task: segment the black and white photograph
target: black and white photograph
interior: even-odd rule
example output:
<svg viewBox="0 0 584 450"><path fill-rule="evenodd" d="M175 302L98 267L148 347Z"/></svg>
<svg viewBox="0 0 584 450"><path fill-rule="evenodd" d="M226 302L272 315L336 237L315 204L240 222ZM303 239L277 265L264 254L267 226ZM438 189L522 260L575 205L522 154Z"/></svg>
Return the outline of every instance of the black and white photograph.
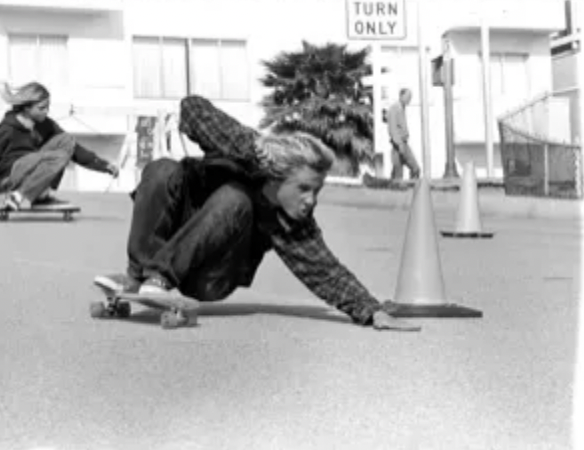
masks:
<svg viewBox="0 0 584 450"><path fill-rule="evenodd" d="M0 0L0 450L584 450L584 308L583 304L584 166L582 143L581 85L584 80L581 36L584 2L569 0Z"/></svg>

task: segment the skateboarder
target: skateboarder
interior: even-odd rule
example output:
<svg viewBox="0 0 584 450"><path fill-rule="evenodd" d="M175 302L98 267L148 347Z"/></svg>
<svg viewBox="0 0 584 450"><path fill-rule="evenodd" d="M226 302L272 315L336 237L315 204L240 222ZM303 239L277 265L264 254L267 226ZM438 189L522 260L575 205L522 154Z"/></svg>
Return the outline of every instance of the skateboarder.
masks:
<svg viewBox="0 0 584 450"><path fill-rule="evenodd" d="M50 102L50 94L44 86L32 81L14 92L6 85L2 97L13 108L6 113L0 125L0 191L8 191L6 206L10 211L33 206L44 206L65 205L66 203L54 197L52 191L57 189L66 168L70 160L91 170L110 174L117 178L119 170L116 166L104 160L75 142L74 138L63 131L55 121L48 117Z"/></svg>
<svg viewBox="0 0 584 450"><path fill-rule="evenodd" d="M201 97L191 96L181 101L180 130L206 154L202 161L187 156L179 162L169 159L157 159L144 168L140 183L131 195L134 205L128 243L129 266L126 275L107 275L95 277L94 282L101 287L132 292L161 294L176 288L183 294L201 301L223 300L239 286L249 287L266 252L273 249L297 278L301 280L314 294L351 317L355 323L373 326L378 329L392 329L400 322L390 315L395 303L379 303L347 268L339 262L326 245L313 215L318 196L334 158L332 151L318 140L303 133L264 136L242 125Z"/></svg>

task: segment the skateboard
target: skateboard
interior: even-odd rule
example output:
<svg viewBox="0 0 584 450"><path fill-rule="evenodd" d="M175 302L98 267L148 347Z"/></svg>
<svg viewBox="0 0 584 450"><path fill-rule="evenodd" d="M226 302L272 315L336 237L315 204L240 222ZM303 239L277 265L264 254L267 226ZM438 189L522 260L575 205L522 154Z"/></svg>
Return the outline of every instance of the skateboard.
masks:
<svg viewBox="0 0 584 450"><path fill-rule="evenodd" d="M63 220L68 222L73 220L73 214L81 211L80 207L72 206L63 206L43 207L39 206L28 208L24 208L16 211L8 209L6 206L0 206L0 221L7 221L10 214L28 214L51 213L59 213L63 214Z"/></svg>
<svg viewBox="0 0 584 450"><path fill-rule="evenodd" d="M90 315L94 318L128 318L131 314L131 308L130 303L136 303L150 308L163 310L160 319L160 324L163 329L172 329L196 324L196 311L199 305L197 300L178 294L144 294L121 292L115 291L102 286L98 286L106 296L106 302L92 302L90 305Z"/></svg>

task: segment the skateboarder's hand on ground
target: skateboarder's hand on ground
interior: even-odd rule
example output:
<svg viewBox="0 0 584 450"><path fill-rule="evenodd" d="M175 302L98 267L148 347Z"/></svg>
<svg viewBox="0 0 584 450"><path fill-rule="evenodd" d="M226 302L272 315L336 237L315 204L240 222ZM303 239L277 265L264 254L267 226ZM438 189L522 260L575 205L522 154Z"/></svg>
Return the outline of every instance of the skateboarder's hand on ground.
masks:
<svg viewBox="0 0 584 450"><path fill-rule="evenodd" d="M373 318L373 328L377 330L388 330L411 331L420 331L421 327L410 323L392 316L386 312L381 310L374 313Z"/></svg>

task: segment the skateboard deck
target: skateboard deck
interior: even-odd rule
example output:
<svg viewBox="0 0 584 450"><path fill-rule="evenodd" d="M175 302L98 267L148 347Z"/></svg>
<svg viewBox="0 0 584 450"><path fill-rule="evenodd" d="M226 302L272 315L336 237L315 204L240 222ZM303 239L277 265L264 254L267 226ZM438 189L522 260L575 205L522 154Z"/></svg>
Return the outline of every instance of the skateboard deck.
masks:
<svg viewBox="0 0 584 450"><path fill-rule="evenodd" d="M162 310L163 312L160 318L162 328L169 329L192 325L196 323L196 314L199 304L197 300L182 295L178 293L162 294L144 294L121 292L114 291L102 286L98 286L106 296L106 302L95 302L91 303L90 312L92 317L97 318L111 318L115 317L126 318L131 315L131 310L130 303L136 303L150 308Z"/></svg>
<svg viewBox="0 0 584 450"><path fill-rule="evenodd" d="M64 221L71 221L73 218L73 214L82 211L79 207L68 205L66 206L51 206L44 207L40 206L36 207L25 208L18 210L11 210L4 206L0 206L0 221L8 221L10 214L24 214L57 213L63 214Z"/></svg>

